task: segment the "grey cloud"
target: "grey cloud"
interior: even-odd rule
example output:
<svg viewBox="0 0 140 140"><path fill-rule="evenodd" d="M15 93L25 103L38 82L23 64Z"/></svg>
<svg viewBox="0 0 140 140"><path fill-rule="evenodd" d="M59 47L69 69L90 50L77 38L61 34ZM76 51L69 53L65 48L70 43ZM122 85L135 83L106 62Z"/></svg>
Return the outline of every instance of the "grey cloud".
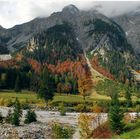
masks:
<svg viewBox="0 0 140 140"><path fill-rule="evenodd" d="M102 8L99 9L100 12L103 13L108 16L114 16L126 13L127 12L133 11L138 8L139 5L140 7L140 1L102 1L104 2L99 2L101 6L102 4Z"/></svg>
<svg viewBox="0 0 140 140"><path fill-rule="evenodd" d="M72 4L76 5L79 9L85 10L92 9L96 9L100 12L104 14L109 17L114 16L125 13L131 11L135 10L136 8L140 7L140 2L138 1L105 1L85 0L0 0L0 25L4 26L2 27L8 28L14 26L14 25L23 23L31 20L36 17L46 17L50 15L50 14L54 12L61 11L62 8L67 5Z"/></svg>

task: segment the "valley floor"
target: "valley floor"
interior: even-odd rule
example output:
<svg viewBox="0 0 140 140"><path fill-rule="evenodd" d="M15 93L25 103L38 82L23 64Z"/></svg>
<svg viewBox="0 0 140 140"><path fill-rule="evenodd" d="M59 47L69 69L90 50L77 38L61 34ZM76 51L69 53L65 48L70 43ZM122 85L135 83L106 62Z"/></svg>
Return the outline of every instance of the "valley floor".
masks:
<svg viewBox="0 0 140 140"><path fill-rule="evenodd" d="M81 113L74 113L76 112L70 113L66 113L66 116L61 116L59 112L52 111L38 110L35 111L37 116L37 122L35 123L28 124L24 124L23 121L25 117L26 112L27 111L23 110L23 116L21 120L21 124L19 127L15 127L9 124L4 124L0 125L0 139L10 138L12 137L17 138L15 137L24 138L51 138L51 133L50 124L53 122L58 122L62 124L72 126L75 128L75 132L73 136L74 139L76 139L80 138L79 130L78 125L78 118L80 114ZM133 123L128 127L132 128L127 132L126 132L119 136L112 136L115 138L139 138L140 136L139 130L140 130L138 123ZM101 118L100 119L100 124L101 124L107 121L107 113L100 113ZM9 109L11 109L12 108L4 107L0 107L0 111L4 117L5 116L6 116ZM132 117L136 115L136 113L130 113L130 114ZM93 125L95 129L97 126L97 125L94 121ZM89 115L95 115L95 113L86 113ZM131 133L134 132L135 136Z"/></svg>

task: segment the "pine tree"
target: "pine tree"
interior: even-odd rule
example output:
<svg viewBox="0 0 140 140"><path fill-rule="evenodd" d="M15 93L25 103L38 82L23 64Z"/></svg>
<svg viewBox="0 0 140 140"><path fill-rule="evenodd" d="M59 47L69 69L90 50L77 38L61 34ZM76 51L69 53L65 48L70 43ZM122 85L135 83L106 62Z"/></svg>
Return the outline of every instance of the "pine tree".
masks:
<svg viewBox="0 0 140 140"><path fill-rule="evenodd" d="M37 117L34 110L31 110L29 107L29 111L28 109L27 113L25 117L24 123L28 124L34 122L36 122L38 120L36 119Z"/></svg>
<svg viewBox="0 0 140 140"><path fill-rule="evenodd" d="M22 112L20 103L17 98L16 98L13 111L11 118L11 123L16 126L19 126L20 124L20 119L22 115Z"/></svg>
<svg viewBox="0 0 140 140"><path fill-rule="evenodd" d="M123 130L124 126L123 121L123 113L120 107L119 99L118 98L118 94L116 93L114 93L112 97L110 107L109 114L109 118L110 126L113 132L117 133L115 134L120 134Z"/></svg>
<svg viewBox="0 0 140 140"><path fill-rule="evenodd" d="M19 75L19 73L16 78L15 85L15 92L21 92L21 86L20 81L21 83Z"/></svg>
<svg viewBox="0 0 140 140"><path fill-rule="evenodd" d="M125 93L126 102L126 106L129 107L133 106L132 105L131 92L130 88L128 86Z"/></svg>
<svg viewBox="0 0 140 140"><path fill-rule="evenodd" d="M54 95L54 88L53 84L52 79L49 72L47 68L45 67L43 70L41 77L41 83L40 88L38 92L39 97L44 99L46 102L47 104L48 100L52 100Z"/></svg>

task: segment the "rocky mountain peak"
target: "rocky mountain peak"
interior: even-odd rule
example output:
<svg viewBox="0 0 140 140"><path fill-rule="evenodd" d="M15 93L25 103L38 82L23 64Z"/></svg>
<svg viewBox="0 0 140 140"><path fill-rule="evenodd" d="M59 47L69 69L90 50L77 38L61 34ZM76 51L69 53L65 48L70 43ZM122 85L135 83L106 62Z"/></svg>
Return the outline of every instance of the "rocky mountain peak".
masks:
<svg viewBox="0 0 140 140"><path fill-rule="evenodd" d="M79 10L75 5L71 4L69 5L64 7L62 11L63 12L68 12L72 14L78 13L79 11Z"/></svg>

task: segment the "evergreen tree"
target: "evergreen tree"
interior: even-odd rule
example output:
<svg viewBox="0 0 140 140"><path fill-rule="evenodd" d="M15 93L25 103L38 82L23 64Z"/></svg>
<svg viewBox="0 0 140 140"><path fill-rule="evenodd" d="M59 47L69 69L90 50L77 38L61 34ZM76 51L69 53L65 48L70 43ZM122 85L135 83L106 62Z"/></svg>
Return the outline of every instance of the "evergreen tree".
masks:
<svg viewBox="0 0 140 140"><path fill-rule="evenodd" d="M39 88L39 81L40 81L39 77L36 73L32 72L31 74L30 72L30 90L37 92Z"/></svg>
<svg viewBox="0 0 140 140"><path fill-rule="evenodd" d="M28 124L34 122L36 122L38 120L36 119L37 117L34 110L31 110L29 107L29 111L28 109L27 113L25 117L24 123Z"/></svg>
<svg viewBox="0 0 140 140"><path fill-rule="evenodd" d="M115 134L120 134L123 130L124 126L123 121L123 113L120 107L119 99L118 98L118 94L116 93L114 93L112 97L110 107L109 114L109 118L110 126L113 132L117 133Z"/></svg>
<svg viewBox="0 0 140 140"><path fill-rule="evenodd" d="M54 88L52 78L47 68L45 67L44 67L41 77L41 83L40 88L38 92L39 97L44 99L46 102L47 104L48 100L52 100L54 95Z"/></svg>
<svg viewBox="0 0 140 140"><path fill-rule="evenodd" d="M11 123L16 126L19 126L20 124L20 119L22 115L22 112L20 103L16 97L16 99L14 105L13 113L12 114L11 119Z"/></svg>
<svg viewBox="0 0 140 140"><path fill-rule="evenodd" d="M126 102L126 106L129 107L133 106L132 105L131 92L130 88L128 86L125 93Z"/></svg>
<svg viewBox="0 0 140 140"><path fill-rule="evenodd" d="M15 85L15 92L21 92L21 86L20 81L21 83L19 75L19 73L16 78Z"/></svg>
<svg viewBox="0 0 140 140"><path fill-rule="evenodd" d="M10 68L6 69L6 78L5 82L7 90L8 89L13 89L15 86L15 82L16 78L15 80L16 74L16 69L14 68Z"/></svg>

